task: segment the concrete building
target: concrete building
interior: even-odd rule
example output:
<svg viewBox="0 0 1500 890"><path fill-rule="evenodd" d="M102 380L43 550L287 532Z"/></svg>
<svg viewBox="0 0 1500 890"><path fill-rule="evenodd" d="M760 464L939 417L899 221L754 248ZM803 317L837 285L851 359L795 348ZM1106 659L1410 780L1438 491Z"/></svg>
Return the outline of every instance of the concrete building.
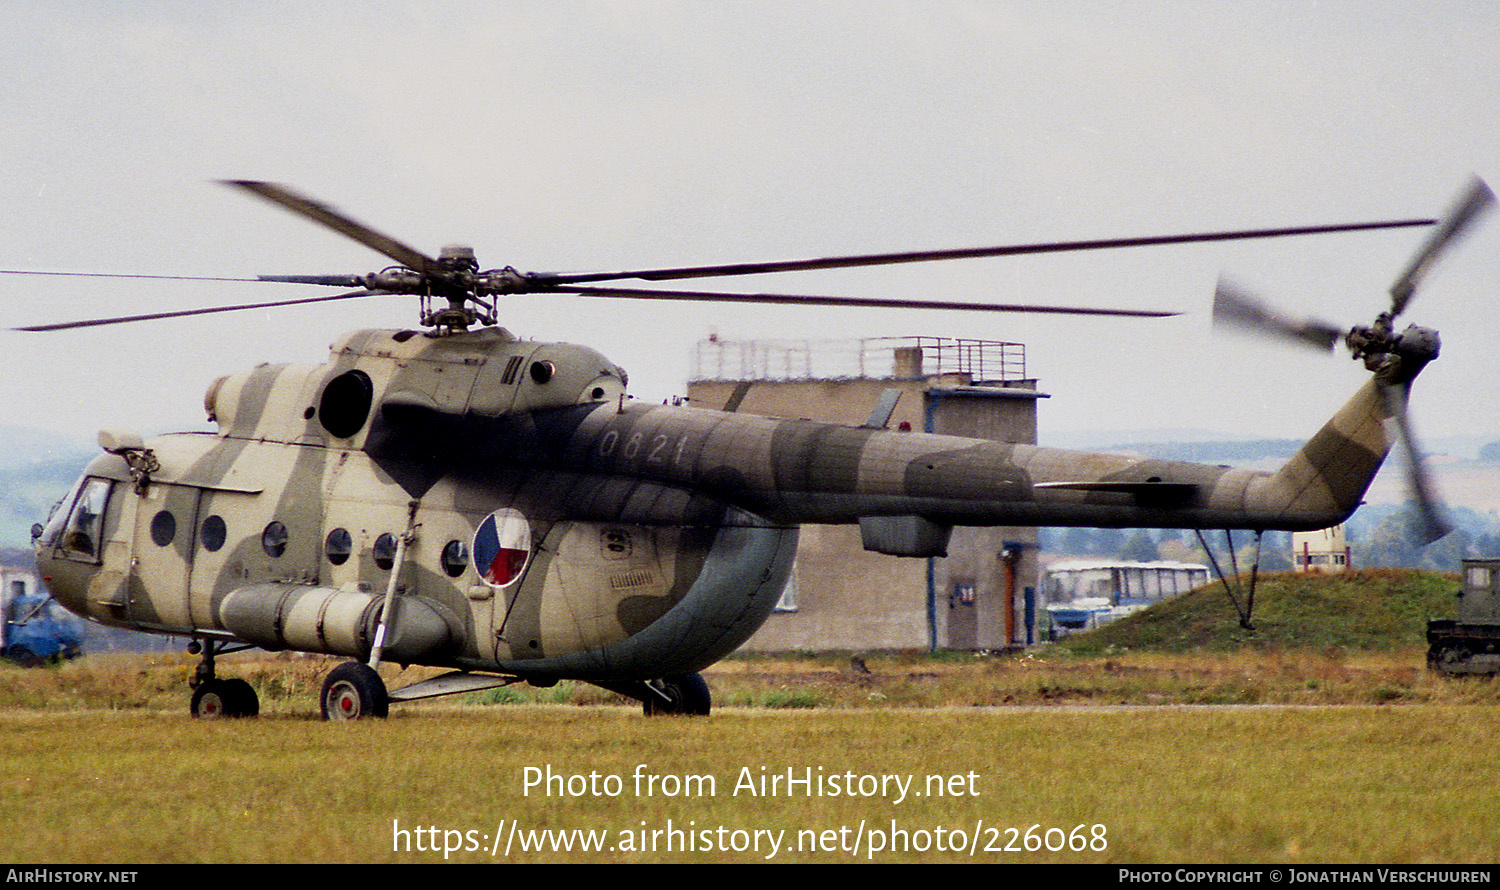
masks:
<svg viewBox="0 0 1500 890"><path fill-rule="evenodd" d="M695 352L688 397L695 406L795 418L1035 444L1037 383L1026 376L1024 345L1006 342L913 337L838 341L703 341ZM803 526L793 577L776 612L744 648L751 651L850 649L995 650L1023 646L1035 640L1036 531L1032 528L954 528L945 558L902 558L864 551L858 526Z"/></svg>
<svg viewBox="0 0 1500 890"><path fill-rule="evenodd" d="M1343 524L1321 530L1292 533L1293 564L1296 572L1334 573L1347 571L1350 567L1350 550L1347 543Z"/></svg>

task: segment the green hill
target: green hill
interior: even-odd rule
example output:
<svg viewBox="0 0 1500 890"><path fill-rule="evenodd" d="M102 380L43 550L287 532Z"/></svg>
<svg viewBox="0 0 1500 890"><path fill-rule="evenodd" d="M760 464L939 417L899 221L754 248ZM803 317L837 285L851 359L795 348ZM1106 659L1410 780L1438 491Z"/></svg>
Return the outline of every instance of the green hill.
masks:
<svg viewBox="0 0 1500 890"><path fill-rule="evenodd" d="M1080 655L1100 655L1124 650L1170 652L1228 652L1243 649L1380 651L1425 646L1426 622L1431 618L1455 618L1458 575L1410 570L1372 570L1333 575L1270 574L1261 576L1256 591L1251 631L1242 627L1222 585L1216 582L1139 612L1094 631L1073 636L1056 644L1058 649Z"/></svg>

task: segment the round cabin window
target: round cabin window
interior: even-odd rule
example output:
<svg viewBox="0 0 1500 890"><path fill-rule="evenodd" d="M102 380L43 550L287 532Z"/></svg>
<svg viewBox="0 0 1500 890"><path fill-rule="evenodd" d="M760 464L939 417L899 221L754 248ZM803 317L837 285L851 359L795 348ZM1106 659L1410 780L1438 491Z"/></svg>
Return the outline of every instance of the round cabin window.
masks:
<svg viewBox="0 0 1500 890"><path fill-rule="evenodd" d="M277 558L283 555L286 549L289 538L288 530L282 522L274 520L265 527L262 536L262 543L263 551L272 558Z"/></svg>
<svg viewBox="0 0 1500 890"><path fill-rule="evenodd" d="M222 548L227 539L227 528L224 519L217 515L211 515L204 520L201 527L200 538L204 549L211 552L217 551Z"/></svg>
<svg viewBox="0 0 1500 890"><path fill-rule="evenodd" d="M162 510L153 517L150 526L150 534L153 541L158 546L165 547L172 543L175 538L177 526L174 515L166 510Z"/></svg>
<svg viewBox="0 0 1500 890"><path fill-rule="evenodd" d="M352 553L352 537L346 529L336 528L329 533L325 541L325 556L332 565L342 565L348 560Z"/></svg>
<svg viewBox="0 0 1500 890"><path fill-rule="evenodd" d="M445 545L441 557L443 569L448 576L455 578L463 574L469 564L469 557L468 546L463 541L453 540Z"/></svg>
<svg viewBox="0 0 1500 890"><path fill-rule="evenodd" d="M382 570L390 570L394 565L397 548L397 542L395 536L389 533L384 533L377 538L372 549L372 554L375 564Z"/></svg>

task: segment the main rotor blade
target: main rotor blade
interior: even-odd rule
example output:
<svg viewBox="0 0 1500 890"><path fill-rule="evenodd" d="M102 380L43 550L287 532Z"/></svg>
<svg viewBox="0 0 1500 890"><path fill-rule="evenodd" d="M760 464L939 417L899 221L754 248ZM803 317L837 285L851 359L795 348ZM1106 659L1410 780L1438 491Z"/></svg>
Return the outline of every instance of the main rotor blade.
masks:
<svg viewBox="0 0 1500 890"><path fill-rule="evenodd" d="M313 275L289 274L287 275L259 275L255 280L265 282L311 284L328 286L355 287L361 285L364 276L352 275Z"/></svg>
<svg viewBox="0 0 1500 890"><path fill-rule="evenodd" d="M1345 337L1345 330L1328 323L1314 320L1295 321L1284 317L1270 308L1267 304L1245 293L1229 282L1221 278L1216 289L1211 319L1215 326L1234 326L1330 351Z"/></svg>
<svg viewBox="0 0 1500 890"><path fill-rule="evenodd" d="M0 274L66 277L117 278L166 280L207 281L231 281L238 282L247 281L251 282L265 280L266 276L259 276L255 278L215 276L193 276L150 274L73 272L0 269Z"/></svg>
<svg viewBox="0 0 1500 890"><path fill-rule="evenodd" d="M194 309L56 323L13 328L14 331L41 332L129 323L133 322L265 308L340 300L370 296L385 296L390 294L379 291L359 290L336 295L227 306Z"/></svg>
<svg viewBox="0 0 1500 890"><path fill-rule="evenodd" d="M1478 216L1494 203L1496 197L1484 181L1475 177L1448 212L1406 269L1391 288L1393 300L1391 312L1392 319L1403 311L1429 268L1443 250L1460 236Z"/></svg>
<svg viewBox="0 0 1500 890"><path fill-rule="evenodd" d="M958 301L883 299L828 296L760 293L759 294L599 287L561 285L544 291L590 296L639 299L699 301L885 308L922 309L1140 317L1174 317L1181 313L1154 310L1142 310L1014 304L974 303Z"/></svg>
<svg viewBox="0 0 1500 890"><path fill-rule="evenodd" d="M658 281L842 268L975 258L1264 238L1431 225L1436 221L1429 219L1393 221L1128 238L1060 242L846 256L796 260L593 273L533 273L529 276L540 285L571 284L626 279Z"/></svg>
<svg viewBox="0 0 1500 890"><path fill-rule="evenodd" d="M1435 495L1420 451L1415 442L1409 418L1405 386L1381 385L1380 390L1396 427L1396 435L1407 463L1410 487L1418 512L1420 542L1424 547L1447 535L1453 528L1440 501Z"/></svg>
<svg viewBox="0 0 1500 890"><path fill-rule="evenodd" d="M267 182L244 180L220 180L223 184L241 188L345 235L410 268L425 273L437 270L436 262L419 251L356 221L328 205L298 193L285 186Z"/></svg>

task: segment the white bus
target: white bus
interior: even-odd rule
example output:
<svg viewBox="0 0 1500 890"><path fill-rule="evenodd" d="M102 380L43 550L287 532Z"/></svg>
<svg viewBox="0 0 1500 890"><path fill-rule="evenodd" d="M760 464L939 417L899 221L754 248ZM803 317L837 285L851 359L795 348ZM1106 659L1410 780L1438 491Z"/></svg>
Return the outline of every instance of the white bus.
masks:
<svg viewBox="0 0 1500 890"><path fill-rule="evenodd" d="M1114 560L1064 560L1044 567L1040 586L1055 636L1095 628L1154 603L1206 584L1209 579L1209 570L1205 565L1165 561L1141 562Z"/></svg>

